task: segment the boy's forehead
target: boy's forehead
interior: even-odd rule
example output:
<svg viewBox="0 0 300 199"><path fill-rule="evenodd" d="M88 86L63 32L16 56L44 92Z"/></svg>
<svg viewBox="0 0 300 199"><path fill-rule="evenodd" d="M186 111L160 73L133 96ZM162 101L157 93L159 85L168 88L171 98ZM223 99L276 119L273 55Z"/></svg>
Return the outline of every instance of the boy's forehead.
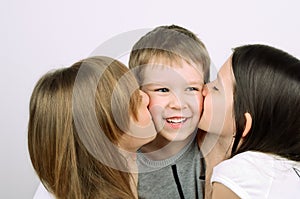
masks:
<svg viewBox="0 0 300 199"><path fill-rule="evenodd" d="M182 67L184 65L196 66L196 64L195 64L190 60L185 59L181 57L173 55L169 55L171 56L155 56L153 57L149 60L147 65L156 67L160 66L175 67ZM200 67L199 68L200 70Z"/></svg>
<svg viewBox="0 0 300 199"><path fill-rule="evenodd" d="M180 62L182 63L174 62L163 62L163 61L159 63L157 62L148 64L143 66L144 67L143 71L143 84L158 83L162 83L178 81L183 81L189 83L198 83L202 84L204 81L204 77L203 79L204 74L203 71L200 71L199 68L186 62Z"/></svg>
<svg viewBox="0 0 300 199"><path fill-rule="evenodd" d="M204 73L202 64L197 64L195 63L191 60L187 60L182 58L178 56L174 56L168 57L158 56L160 57L155 57L151 58L147 64L144 66L148 68L146 69L159 70L164 70L180 68L187 68L191 67L200 72L201 74Z"/></svg>

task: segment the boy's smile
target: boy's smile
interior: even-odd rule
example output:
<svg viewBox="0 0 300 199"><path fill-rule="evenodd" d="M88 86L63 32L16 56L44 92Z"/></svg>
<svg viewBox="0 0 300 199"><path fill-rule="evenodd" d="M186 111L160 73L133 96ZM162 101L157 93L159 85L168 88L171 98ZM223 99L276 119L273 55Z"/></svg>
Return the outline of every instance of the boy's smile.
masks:
<svg viewBox="0 0 300 199"><path fill-rule="evenodd" d="M177 116L179 117L173 117L164 119L166 120L166 128L170 128L177 129L181 128L188 119L189 118L183 117Z"/></svg>
<svg viewBox="0 0 300 199"><path fill-rule="evenodd" d="M199 71L193 66L182 60L181 63L172 63L167 65L157 64L153 64L146 66L144 73L144 80L142 88L150 97L149 109L151 113L156 129L164 138L170 141L183 141L194 132L197 127L202 109L202 101L203 73Z"/></svg>
<svg viewBox="0 0 300 199"><path fill-rule="evenodd" d="M166 121L171 124L180 124L186 121L188 119L185 117L181 117L180 116L176 117L166 118Z"/></svg>

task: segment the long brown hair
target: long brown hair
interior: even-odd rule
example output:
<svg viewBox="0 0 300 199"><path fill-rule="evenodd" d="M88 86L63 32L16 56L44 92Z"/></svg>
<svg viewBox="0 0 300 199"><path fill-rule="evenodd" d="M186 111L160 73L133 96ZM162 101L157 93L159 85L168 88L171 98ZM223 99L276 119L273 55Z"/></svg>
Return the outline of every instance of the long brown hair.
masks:
<svg viewBox="0 0 300 199"><path fill-rule="evenodd" d="M137 90L138 84L133 76L124 65L117 61L107 57L91 57L76 63L70 67L57 70L46 74L38 81L33 91L30 102L30 114L28 132L28 144L31 161L35 170L45 187L58 198L80 199L85 198L135 198L134 194L131 188L132 175L126 171L127 162L121 155L116 146L121 135L127 130L129 122L129 114L136 118L137 108L140 104L140 97ZM113 119L117 114L119 122ZM122 78L121 87L117 82Z"/></svg>
<svg viewBox="0 0 300 199"><path fill-rule="evenodd" d="M232 150L232 156L247 151L256 151L278 155L294 161L300 161L300 72L300 60L284 51L270 46L258 44L246 45L235 48L232 57L232 67L236 83L234 89L234 107L236 127L236 134L234 144ZM252 118L252 125L250 130L240 145L240 142L245 125L245 119L244 115L246 112L250 113Z"/></svg>

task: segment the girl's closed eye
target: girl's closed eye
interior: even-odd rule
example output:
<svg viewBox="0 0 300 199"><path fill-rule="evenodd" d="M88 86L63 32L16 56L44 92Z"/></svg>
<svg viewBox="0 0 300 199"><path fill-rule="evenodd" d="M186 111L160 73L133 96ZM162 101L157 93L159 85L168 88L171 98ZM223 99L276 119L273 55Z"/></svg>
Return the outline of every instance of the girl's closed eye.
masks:
<svg viewBox="0 0 300 199"><path fill-rule="evenodd" d="M211 87L214 89L212 90L219 91L219 89L215 86Z"/></svg>

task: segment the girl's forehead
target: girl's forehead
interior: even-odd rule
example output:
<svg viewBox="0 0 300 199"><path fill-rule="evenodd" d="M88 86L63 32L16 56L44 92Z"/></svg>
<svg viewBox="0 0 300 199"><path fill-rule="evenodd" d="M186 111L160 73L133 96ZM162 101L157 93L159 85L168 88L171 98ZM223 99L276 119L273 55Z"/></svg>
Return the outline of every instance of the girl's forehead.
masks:
<svg viewBox="0 0 300 199"><path fill-rule="evenodd" d="M234 75L232 68L232 56L230 56L225 62L221 68L220 69L218 75L218 79L222 81L221 82L225 90L229 90L228 89L232 90L235 84L235 80Z"/></svg>
<svg viewBox="0 0 300 199"><path fill-rule="evenodd" d="M232 76L233 75L232 64L232 56L230 56L225 62L220 69L218 73L218 75Z"/></svg>

